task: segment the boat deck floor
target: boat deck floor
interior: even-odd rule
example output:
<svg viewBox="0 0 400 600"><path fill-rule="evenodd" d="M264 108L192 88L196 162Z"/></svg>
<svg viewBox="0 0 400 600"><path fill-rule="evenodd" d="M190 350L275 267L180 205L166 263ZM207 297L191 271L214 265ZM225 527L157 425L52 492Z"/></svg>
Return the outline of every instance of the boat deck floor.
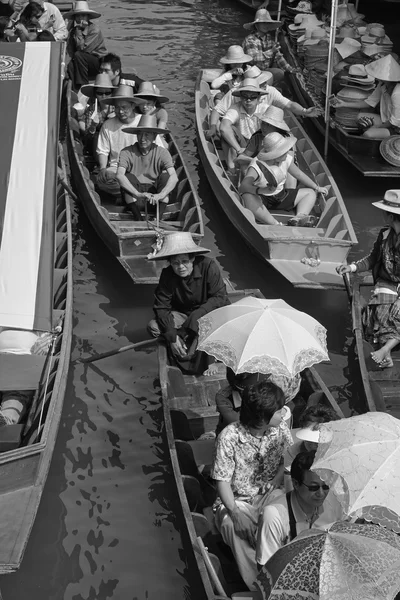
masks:
<svg viewBox="0 0 400 600"><path fill-rule="evenodd" d="M392 353L393 362L394 364L392 368L381 369L374 371L369 371L369 374L371 381L376 382L380 387L387 410L391 415L397 418L400 418L400 349Z"/></svg>

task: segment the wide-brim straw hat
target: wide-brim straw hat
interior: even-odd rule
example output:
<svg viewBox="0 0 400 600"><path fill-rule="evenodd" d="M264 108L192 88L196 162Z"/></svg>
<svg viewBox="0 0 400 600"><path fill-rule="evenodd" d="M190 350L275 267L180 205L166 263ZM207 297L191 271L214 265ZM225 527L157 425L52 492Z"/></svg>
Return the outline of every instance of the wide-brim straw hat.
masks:
<svg viewBox="0 0 400 600"><path fill-rule="evenodd" d="M371 63L367 64L365 68L367 73L376 79L392 82L400 82L400 66L390 54Z"/></svg>
<svg viewBox="0 0 400 600"><path fill-rule="evenodd" d="M270 84L273 80L273 76L271 72L267 71L261 71L255 64L246 70L245 74L247 79L251 78L255 81L257 86L266 85Z"/></svg>
<svg viewBox="0 0 400 600"><path fill-rule="evenodd" d="M385 211L400 214L400 189L392 189L386 191L383 200L377 202L371 203L376 207ZM388 142L391 138L383 141ZM399 135L394 137L400 137Z"/></svg>
<svg viewBox="0 0 400 600"><path fill-rule="evenodd" d="M197 246L194 241L190 232L178 232L165 235L161 248L157 254L150 257L149 260L166 260L173 256L185 254L204 254L210 252L210 250L200 246Z"/></svg>
<svg viewBox="0 0 400 600"><path fill-rule="evenodd" d="M400 167L400 135L394 135L382 141L380 145L380 152L383 158L390 164L396 167ZM387 200L386 196L387 192L386 191L385 198ZM391 212L397 212L396 210ZM398 190L395 191L398 192Z"/></svg>
<svg viewBox="0 0 400 600"><path fill-rule="evenodd" d="M296 6L294 7L289 7L289 5L286 6L286 8L293 12L298 13L307 14L311 14L313 13L313 9L312 4L309 0L300 0Z"/></svg>
<svg viewBox="0 0 400 600"><path fill-rule="evenodd" d="M153 98L161 103L165 103L169 101L169 98L165 96L162 96L160 92L156 86L152 83L148 81L143 81L139 86L138 92L133 96L136 98L149 98L149 97Z"/></svg>
<svg viewBox="0 0 400 600"><path fill-rule="evenodd" d="M88 2L83 0L76 1L73 9L64 14L64 18L72 18L76 15L82 14L86 14L93 19L101 17L101 14L89 8Z"/></svg>
<svg viewBox="0 0 400 600"><path fill-rule="evenodd" d="M284 119L284 111L278 107L270 105L265 112L259 115L259 120L263 122L267 123L282 130L290 131L290 127L287 124Z"/></svg>
<svg viewBox="0 0 400 600"><path fill-rule="evenodd" d="M301 15L302 17L300 22L289 25L289 30L294 31L305 29L310 29L318 27L325 24L317 18L315 14L304 14L306 15Z"/></svg>
<svg viewBox="0 0 400 600"><path fill-rule="evenodd" d="M249 55L244 53L242 46L238 45L233 45L228 48L226 55L221 58L219 62L223 64L244 63L251 62L253 58Z"/></svg>
<svg viewBox="0 0 400 600"><path fill-rule="evenodd" d="M103 102L106 104L114 104L118 100L125 100L137 105L144 104L144 100L141 98L136 98L134 94L133 87L129 85L125 84L120 84L118 87L114 88L112 97L104 99Z"/></svg>
<svg viewBox="0 0 400 600"><path fill-rule="evenodd" d="M266 23L273 27L279 27L282 22L280 21L273 20L268 10L264 9L259 9L255 15L255 20L249 23L244 24L243 27L248 30L252 29L256 25L260 23Z"/></svg>
<svg viewBox="0 0 400 600"><path fill-rule="evenodd" d="M325 29L320 28L316 28L311 31L311 37L305 40L304 42L304 46L306 47L312 45L318 44L323 40L327 40L327 33Z"/></svg>
<svg viewBox="0 0 400 600"><path fill-rule="evenodd" d="M340 44L335 44L335 49L339 52L340 56L344 59L360 50L361 48L361 43L356 40L352 38L344 38Z"/></svg>
<svg viewBox="0 0 400 600"><path fill-rule="evenodd" d="M295 146L297 139L291 135L287 137L283 136L277 132L272 132L265 137L262 143L262 147L259 153L257 158L262 161L272 160L284 155Z"/></svg>
<svg viewBox="0 0 400 600"><path fill-rule="evenodd" d="M113 90L117 87L113 85L109 75L106 73L101 73L97 75L94 83L83 85L80 90L81 93L91 98L95 95L97 89L106 89Z"/></svg>
<svg viewBox="0 0 400 600"><path fill-rule="evenodd" d="M268 92L264 89L261 88L256 85L255 84L255 80L251 78L247 78L245 79L244 79L241 86L234 91L232 93L233 96L240 96L241 93L246 91L260 94L261 95L266 95Z"/></svg>
<svg viewBox="0 0 400 600"><path fill-rule="evenodd" d="M141 132L149 132L159 134L170 133L170 130L157 127L157 119L155 115L143 115L136 126L132 127L125 128L122 130L126 133L137 134Z"/></svg>

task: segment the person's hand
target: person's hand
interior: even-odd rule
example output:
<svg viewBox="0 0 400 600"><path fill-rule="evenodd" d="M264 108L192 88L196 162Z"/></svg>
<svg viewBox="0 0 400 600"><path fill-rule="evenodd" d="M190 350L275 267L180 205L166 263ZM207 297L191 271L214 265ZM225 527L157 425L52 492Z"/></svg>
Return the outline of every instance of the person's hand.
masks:
<svg viewBox="0 0 400 600"><path fill-rule="evenodd" d="M267 60L271 60L274 56L275 52L274 50L268 50L262 53Z"/></svg>
<svg viewBox="0 0 400 600"><path fill-rule="evenodd" d="M339 275L343 275L347 273L350 273L352 270L350 266L351 265L340 265L336 267L336 270Z"/></svg>
<svg viewBox="0 0 400 600"><path fill-rule="evenodd" d="M317 117L322 115L324 113L323 112L322 108L316 107L315 106L307 109L303 112L303 115L307 117Z"/></svg>
<svg viewBox="0 0 400 600"><path fill-rule="evenodd" d="M317 186L315 190L317 193L318 194L323 194L321 195L326 196L329 192L328 188L326 187Z"/></svg>
<svg viewBox="0 0 400 600"><path fill-rule="evenodd" d="M244 72L243 68L239 67L231 70L232 75L243 75L244 73Z"/></svg>
<svg viewBox="0 0 400 600"><path fill-rule="evenodd" d="M27 29L23 24L19 22L20 23L16 23L14 28L18 33L22 33L26 35L29 35L29 33Z"/></svg>
<svg viewBox="0 0 400 600"><path fill-rule="evenodd" d="M217 136L218 134L217 126L216 125L212 125L205 135L206 139L211 139Z"/></svg>
<svg viewBox="0 0 400 600"><path fill-rule="evenodd" d="M171 346L172 352L182 358L186 357L187 351L187 346L179 336L177 336L176 341L171 343Z"/></svg>
<svg viewBox="0 0 400 600"><path fill-rule="evenodd" d="M255 549L256 541L256 524L245 514L237 507L230 514L234 527L235 532L238 537L248 542L251 547Z"/></svg>
<svg viewBox="0 0 400 600"><path fill-rule="evenodd" d="M359 129L363 132L365 131L374 125L374 119L370 117L365 116L358 118L357 124Z"/></svg>
<svg viewBox="0 0 400 600"><path fill-rule="evenodd" d="M149 197L148 200L150 204L155 205L160 202L164 199L164 196L160 193L156 194L148 194Z"/></svg>

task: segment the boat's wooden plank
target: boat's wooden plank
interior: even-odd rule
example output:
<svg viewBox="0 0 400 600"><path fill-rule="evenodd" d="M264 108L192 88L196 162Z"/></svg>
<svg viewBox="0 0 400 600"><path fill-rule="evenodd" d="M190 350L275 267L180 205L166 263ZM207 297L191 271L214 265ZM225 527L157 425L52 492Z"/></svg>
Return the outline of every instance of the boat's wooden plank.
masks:
<svg viewBox="0 0 400 600"><path fill-rule="evenodd" d="M25 390L35 390L38 386L44 363L46 357L41 355L27 355L5 354L0 354L0 391Z"/></svg>
<svg viewBox="0 0 400 600"><path fill-rule="evenodd" d="M24 527L26 520L30 518L34 507L32 500L34 490L34 486L29 486L15 490L2 494L0 505L0 573L8 572L14 570L18 562L18 556L14 554L15 543Z"/></svg>
<svg viewBox="0 0 400 600"><path fill-rule="evenodd" d="M274 268L278 270L283 276L290 280L295 287L303 287L317 289L325 289L328 283L330 289L344 290L344 285L343 278L336 273L337 262L321 262L316 268L302 263L298 260L271 259L270 262Z"/></svg>

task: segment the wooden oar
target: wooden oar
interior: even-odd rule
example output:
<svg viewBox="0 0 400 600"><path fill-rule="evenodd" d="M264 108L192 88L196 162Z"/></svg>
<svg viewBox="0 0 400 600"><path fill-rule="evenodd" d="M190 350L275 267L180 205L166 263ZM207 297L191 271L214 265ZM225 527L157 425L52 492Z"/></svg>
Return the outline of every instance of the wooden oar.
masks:
<svg viewBox="0 0 400 600"><path fill-rule="evenodd" d="M126 346L121 347L117 349L98 354L92 357L80 359L73 361L75 363L81 363L85 364L94 362L99 360L105 358L116 355L116 354L125 352L129 350L136 349L148 345L152 345L157 343L158 339L153 337L152 339L144 340L140 342L130 344Z"/></svg>

